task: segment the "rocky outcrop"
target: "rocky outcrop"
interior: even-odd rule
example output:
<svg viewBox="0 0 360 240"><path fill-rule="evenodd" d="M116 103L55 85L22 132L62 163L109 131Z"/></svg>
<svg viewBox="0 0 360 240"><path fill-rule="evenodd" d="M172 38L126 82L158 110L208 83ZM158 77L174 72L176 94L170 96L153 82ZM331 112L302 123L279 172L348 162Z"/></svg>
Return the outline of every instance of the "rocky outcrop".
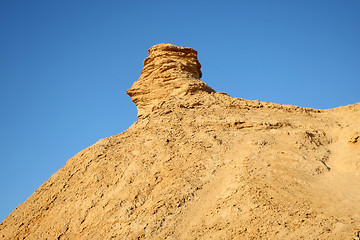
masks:
<svg viewBox="0 0 360 240"><path fill-rule="evenodd" d="M149 49L148 59L147 57L144 61L144 66L139 79L135 82L131 88L127 90L127 94L131 97L133 102L137 105L139 119L144 118L149 115L156 106L170 96L181 96L205 91L210 93L215 91L199 79L202 77L201 66L197 58L197 51L187 47L180 47L170 44L158 44Z"/></svg>
<svg viewBox="0 0 360 240"><path fill-rule="evenodd" d="M189 48L180 48L166 43L151 48L140 78L129 91L139 109L140 119L124 132L102 140L82 151L67 161L66 165L54 174L0 224L0 239L61 239L279 239L360 239L360 136L360 103L330 110L307 109L293 106L234 98L222 93L208 94L212 89L199 80L201 74L195 51Z"/></svg>

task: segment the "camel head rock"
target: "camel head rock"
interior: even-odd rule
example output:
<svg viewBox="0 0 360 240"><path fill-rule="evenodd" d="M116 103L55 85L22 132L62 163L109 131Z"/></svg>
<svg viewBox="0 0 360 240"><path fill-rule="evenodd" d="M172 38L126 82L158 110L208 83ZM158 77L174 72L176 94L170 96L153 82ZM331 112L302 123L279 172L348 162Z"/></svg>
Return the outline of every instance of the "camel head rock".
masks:
<svg viewBox="0 0 360 240"><path fill-rule="evenodd" d="M157 106L164 101L170 96L183 96L189 94L194 94L200 92L207 92L209 93L216 92L200 79L202 77L201 66L197 58L197 51L191 48L185 47L180 47L170 44L161 43L152 47L148 51L148 58L145 59L143 69L140 78L133 84L131 88L127 90L127 94L131 97L133 102L137 105L139 119L147 117L153 110Z"/></svg>

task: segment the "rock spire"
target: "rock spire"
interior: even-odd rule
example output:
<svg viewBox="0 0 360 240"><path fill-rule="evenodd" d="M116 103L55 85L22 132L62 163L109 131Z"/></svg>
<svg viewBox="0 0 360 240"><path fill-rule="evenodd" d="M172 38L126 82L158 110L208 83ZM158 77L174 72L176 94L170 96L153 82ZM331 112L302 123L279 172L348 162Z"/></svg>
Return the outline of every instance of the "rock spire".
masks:
<svg viewBox="0 0 360 240"><path fill-rule="evenodd" d="M197 51L188 47L180 47L170 44L161 43L152 47L148 51L148 56L144 61L144 65L139 79L133 84L131 88L127 90L127 94L131 97L133 102L137 105L138 113L138 118L141 119L149 115L156 106L170 96L181 96L195 93L203 91L211 93L212 92L216 92L200 79L202 77L201 66L197 58Z"/></svg>

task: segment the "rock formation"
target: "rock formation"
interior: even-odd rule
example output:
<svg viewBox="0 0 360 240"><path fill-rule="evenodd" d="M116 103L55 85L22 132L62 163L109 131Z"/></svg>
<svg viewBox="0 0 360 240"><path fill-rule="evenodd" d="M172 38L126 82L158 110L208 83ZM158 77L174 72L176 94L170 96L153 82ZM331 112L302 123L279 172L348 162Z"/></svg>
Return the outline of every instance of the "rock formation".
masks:
<svg viewBox="0 0 360 240"><path fill-rule="evenodd" d="M137 106L139 119L146 117L169 96L181 96L196 93L200 91L216 92L206 84L200 80L202 74L200 70L201 66L197 58L197 52L191 48L185 47L180 47L170 44L158 44L149 49L149 55L144 61L144 66L140 77L127 92Z"/></svg>
<svg viewBox="0 0 360 240"><path fill-rule="evenodd" d="M17 207L0 225L0 239L261 239L360 239L360 146L359 142L360 122L360 103L328 110L320 110L235 98L222 93L216 93L199 79L201 74L195 50L164 44L151 48L140 78L128 92L139 109L139 120L124 132L102 140L77 154L31 195L27 201Z"/></svg>

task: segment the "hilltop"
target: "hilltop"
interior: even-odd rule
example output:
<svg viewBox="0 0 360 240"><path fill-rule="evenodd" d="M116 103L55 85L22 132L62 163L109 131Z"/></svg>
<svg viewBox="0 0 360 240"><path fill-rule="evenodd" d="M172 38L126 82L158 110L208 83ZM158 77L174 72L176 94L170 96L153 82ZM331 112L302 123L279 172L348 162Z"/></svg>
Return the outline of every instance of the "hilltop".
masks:
<svg viewBox="0 0 360 240"><path fill-rule="evenodd" d="M201 67L194 49L167 44L160 44L150 48L140 77L127 92L138 107L138 121L124 132L102 140L77 154L11 213L0 225L0 239L257 239L261 238L278 239L360 239L360 142L360 103L328 110L320 110L230 97L225 93L217 92L201 80Z"/></svg>

